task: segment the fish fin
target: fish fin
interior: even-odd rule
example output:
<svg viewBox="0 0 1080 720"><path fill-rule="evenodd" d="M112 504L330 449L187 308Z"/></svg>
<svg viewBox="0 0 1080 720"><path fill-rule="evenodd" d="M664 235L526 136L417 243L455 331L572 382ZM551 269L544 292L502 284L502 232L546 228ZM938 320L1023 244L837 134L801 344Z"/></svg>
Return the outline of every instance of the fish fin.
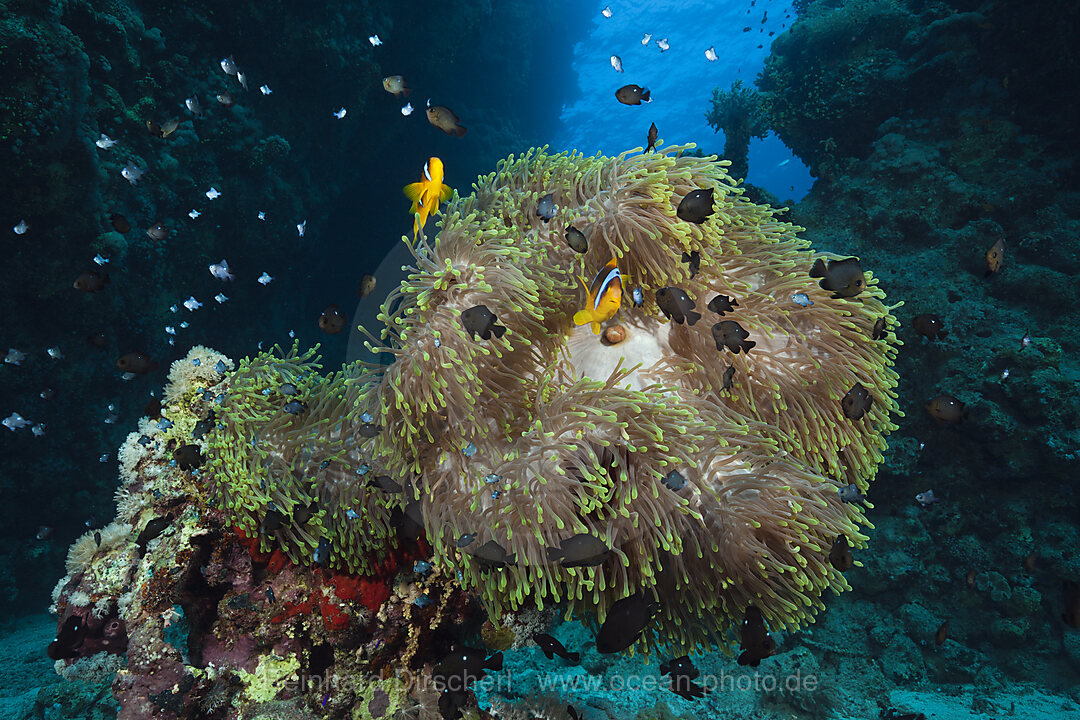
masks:
<svg viewBox="0 0 1080 720"><path fill-rule="evenodd" d="M577 652L568 652L565 657L570 663L575 664L580 664L580 654Z"/></svg>
<svg viewBox="0 0 1080 720"><path fill-rule="evenodd" d="M561 549L553 547L546 547L546 553L547 559L551 562L555 562L559 561L562 557L562 553Z"/></svg>
<svg viewBox="0 0 1080 720"><path fill-rule="evenodd" d="M492 655L484 664L484 668L495 671L500 671L503 666L503 653L500 651Z"/></svg>
<svg viewBox="0 0 1080 720"><path fill-rule="evenodd" d="M702 316L701 314L695 311L688 311L685 316L687 324L691 326L695 324Z"/></svg>
<svg viewBox="0 0 1080 720"><path fill-rule="evenodd" d="M449 185L443 184L440 191L439 198L441 202L448 202L451 198L453 194L453 190Z"/></svg>
<svg viewBox="0 0 1080 720"><path fill-rule="evenodd" d="M458 137L463 137L466 133L466 128L459 125L454 129L453 133Z"/></svg>
<svg viewBox="0 0 1080 720"><path fill-rule="evenodd" d="M420 182L415 182L404 186L403 191L406 196L407 197L414 202L414 208L418 206L421 197L424 189L424 183Z"/></svg>
<svg viewBox="0 0 1080 720"><path fill-rule="evenodd" d="M412 90L411 88L403 88L400 93L399 98L406 98L411 94Z"/></svg>
<svg viewBox="0 0 1080 720"><path fill-rule="evenodd" d="M582 310L575 313L573 321L576 326L584 325L590 323L592 319L592 313L587 310Z"/></svg>
<svg viewBox="0 0 1080 720"><path fill-rule="evenodd" d="M590 326L592 331L595 335L600 335L602 327L599 321L593 321Z"/></svg>
<svg viewBox="0 0 1080 720"><path fill-rule="evenodd" d="M818 258L812 267L809 272L809 276L813 278L823 278L826 274L826 267L824 261L820 258Z"/></svg>
<svg viewBox="0 0 1080 720"><path fill-rule="evenodd" d="M507 329L506 327L498 325L492 325L491 330L495 334L496 338L501 339L505 333Z"/></svg>

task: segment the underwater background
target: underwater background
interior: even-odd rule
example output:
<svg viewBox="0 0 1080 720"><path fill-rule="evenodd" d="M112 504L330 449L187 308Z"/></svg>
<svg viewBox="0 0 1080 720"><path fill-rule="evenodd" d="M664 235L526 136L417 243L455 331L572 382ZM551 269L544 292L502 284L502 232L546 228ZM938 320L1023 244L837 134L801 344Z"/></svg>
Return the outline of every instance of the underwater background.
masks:
<svg viewBox="0 0 1080 720"><path fill-rule="evenodd" d="M157 2L153 0L0 0L0 213L6 273L0 287L0 491L0 715L12 718L371 718L388 717L611 718L1080 718L1080 428L1080 167L1078 163L1080 5L1062 0L870 0L586 2ZM738 663L743 608L715 622L729 633L685 648L709 693L684 698L669 688L674 649L651 638L630 654L598 652L596 613L519 612L493 623L448 567L488 589L503 569L456 565L436 537L409 536L408 517L387 519L402 544L386 554L321 569L320 547L304 563L235 533L226 492L199 492L198 462L214 453L213 422L191 468L162 420L163 392L178 360L227 375L272 346L319 347L324 375L354 360L375 361L357 324L379 335L379 306L404 277L414 220L402 188L421 179L428 158L441 158L445 182L463 198L502 160L547 145L547 152L644 156L651 124L658 130L657 153L693 142L680 156L718 155L747 199L834 259L855 256L884 293L885 349L897 386L878 399L875 423L887 445L872 477L853 478L866 521L847 569L823 593L815 621L791 632L770 621L774 649L752 668ZM147 510L124 519L123 460L142 437L156 448L186 473L184 501L155 485ZM109 563L178 560L175 569L154 565L160 609L122 620L110 600L136 579L103 579L97 593L82 580L100 572ZM436 676L461 645L484 650L467 664L486 681L453 698L381 684L398 670ZM425 115L429 105L448 109L467 133L447 133ZM627 83L650 90L650 102L627 106L614 96ZM275 636L223 637L225 618L239 627L277 628ZM544 633L581 658L550 657L532 639ZM101 604L97 619L73 630L72 607ZM215 589L210 573L247 578L245 588ZM534 226L537 197L513 187ZM413 92L398 98L383 81L397 74ZM574 270L586 283L608 258ZM186 557L183 543L202 534L201 553ZM368 674L342 691L345 668ZM424 631L406 630L412 612L423 613ZM302 597L320 581L334 592ZM635 279L625 269L624 309Z"/></svg>

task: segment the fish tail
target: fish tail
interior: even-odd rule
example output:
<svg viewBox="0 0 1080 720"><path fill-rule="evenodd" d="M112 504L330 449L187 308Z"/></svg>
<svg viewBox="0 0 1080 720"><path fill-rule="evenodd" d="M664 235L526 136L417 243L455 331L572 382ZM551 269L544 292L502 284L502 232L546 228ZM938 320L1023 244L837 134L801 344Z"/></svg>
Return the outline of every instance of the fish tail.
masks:
<svg viewBox="0 0 1080 720"><path fill-rule="evenodd" d="M566 655L566 659L570 662L577 665L580 661L580 654L577 652L568 652Z"/></svg>
<svg viewBox="0 0 1080 720"><path fill-rule="evenodd" d="M399 96L399 97L406 98L411 94L412 90L411 88L403 88Z"/></svg>
<svg viewBox="0 0 1080 720"><path fill-rule="evenodd" d="M455 127L453 133L458 137L463 137L466 133L466 128L460 125Z"/></svg>
<svg viewBox="0 0 1080 720"><path fill-rule="evenodd" d="M592 331L595 335L599 335L601 331L601 326L600 322L594 320L590 326Z"/></svg>
<svg viewBox="0 0 1080 720"><path fill-rule="evenodd" d="M501 339L505 333L507 329L506 327L497 325L493 325L491 329L495 334L496 338Z"/></svg>
<svg viewBox="0 0 1080 720"><path fill-rule="evenodd" d="M695 324L702 316L701 314L695 311L690 311L686 313L686 318L687 324L691 326Z"/></svg>

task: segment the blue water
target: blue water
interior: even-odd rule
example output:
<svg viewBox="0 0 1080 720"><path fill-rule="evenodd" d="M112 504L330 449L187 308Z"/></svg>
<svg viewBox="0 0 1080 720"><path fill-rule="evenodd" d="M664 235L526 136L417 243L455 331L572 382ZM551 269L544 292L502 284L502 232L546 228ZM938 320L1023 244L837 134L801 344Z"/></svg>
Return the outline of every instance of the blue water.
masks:
<svg viewBox="0 0 1080 720"><path fill-rule="evenodd" d="M742 1L666 0L658 2L594 2L587 38L575 44L572 63L577 85L563 108L553 144L554 148L575 148L584 153L616 154L626 149L645 145L649 123L655 123L662 139L668 144L694 143L707 152L721 154L725 137L706 124L705 115L715 87L725 90L738 78L749 86L763 66L772 42L795 17L788 2L760 2L752 9ZM781 199L802 200L813 182L808 170L772 132L766 140L752 139L748 182L765 188ZM613 102L615 89L630 83L649 88L653 102L635 107ZM621 57L623 73L616 72L609 61L612 54ZM714 47L718 60L710 62L704 54L708 48ZM667 38L670 48L661 53L657 41ZM600 11L610 5L612 16L605 18ZM641 42L646 32L652 36L647 46ZM765 8L769 19L760 23Z"/></svg>

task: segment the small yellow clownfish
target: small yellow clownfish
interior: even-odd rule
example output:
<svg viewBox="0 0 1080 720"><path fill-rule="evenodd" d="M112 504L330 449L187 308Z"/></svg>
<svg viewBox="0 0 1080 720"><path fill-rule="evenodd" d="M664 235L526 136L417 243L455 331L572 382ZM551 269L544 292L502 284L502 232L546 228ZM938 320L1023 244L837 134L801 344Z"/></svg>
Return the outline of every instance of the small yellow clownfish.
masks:
<svg viewBox="0 0 1080 720"><path fill-rule="evenodd" d="M452 189L443 183L444 173L444 167L442 161L436 157L430 157L423 170L424 176L422 180L405 186L404 193L413 202L410 211L415 215L414 226L414 239L426 222L428 217L437 210L439 203L448 201L452 195Z"/></svg>
<svg viewBox="0 0 1080 720"><path fill-rule="evenodd" d="M587 293L586 308L575 313L573 320L575 325L581 325L590 324L593 333L599 335L601 330L601 324L615 315L620 308L622 296L621 276L616 264L616 259L611 259L596 275L591 286L586 286L584 278L579 277Z"/></svg>

